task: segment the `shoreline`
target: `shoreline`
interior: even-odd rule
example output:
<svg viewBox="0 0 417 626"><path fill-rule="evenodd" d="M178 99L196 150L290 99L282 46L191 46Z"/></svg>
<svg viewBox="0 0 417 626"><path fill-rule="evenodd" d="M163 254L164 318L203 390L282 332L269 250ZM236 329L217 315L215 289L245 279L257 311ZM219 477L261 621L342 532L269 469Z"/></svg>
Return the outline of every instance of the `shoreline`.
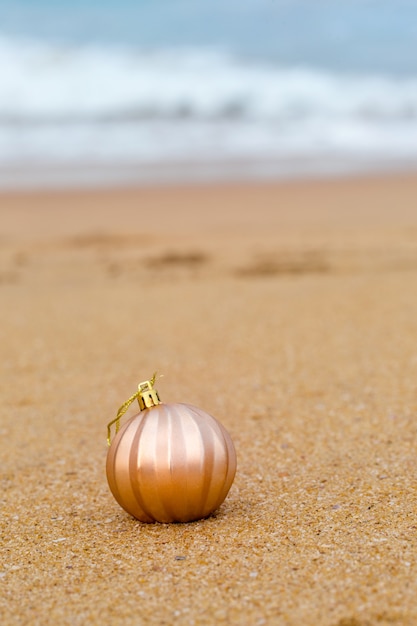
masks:
<svg viewBox="0 0 417 626"><path fill-rule="evenodd" d="M163 162L159 163L80 163L76 165L68 164L33 164L10 166L0 166L0 193L38 190L99 189L135 187L193 185L243 184L301 182L308 180L347 179L367 177L386 177L401 175L412 175L417 172L417 162L413 159L384 159L325 157L318 155L317 158L299 157L281 159L273 158L254 158Z"/></svg>
<svg viewBox="0 0 417 626"><path fill-rule="evenodd" d="M127 247L128 255L136 249L139 257L190 254L231 259L226 264L244 267L258 264L271 265L280 265L282 253L302 259L305 253L317 253L324 263L343 268L346 264L338 250L339 245L350 248L348 259L356 248L360 265L372 266L376 252L371 252L361 245L372 236L375 248L383 244L402 264L405 230L417 228L415 201L417 197L417 174L392 174L388 176L368 175L335 178L274 181L261 181L133 186L98 188L41 189L0 192L0 232L5 258L13 256L13 249L26 249L62 245L75 251L101 249L108 252Z"/></svg>

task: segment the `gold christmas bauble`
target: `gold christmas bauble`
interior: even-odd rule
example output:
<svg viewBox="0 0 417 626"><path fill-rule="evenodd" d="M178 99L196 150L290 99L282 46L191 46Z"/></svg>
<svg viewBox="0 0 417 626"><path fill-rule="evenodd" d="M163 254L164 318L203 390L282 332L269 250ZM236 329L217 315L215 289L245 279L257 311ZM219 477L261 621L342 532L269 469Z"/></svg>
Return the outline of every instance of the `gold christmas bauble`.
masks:
<svg viewBox="0 0 417 626"><path fill-rule="evenodd" d="M153 385L154 379L139 384L139 391L131 398L138 398L141 411L123 425L111 443L107 456L106 471L110 489L117 502L130 514L143 522L188 522L207 517L220 506L226 497L231 486L236 472L236 453L231 437L223 426L211 415L193 406L186 404L162 404ZM117 431L121 410L114 421ZM125 407L130 400L121 407L123 414Z"/></svg>

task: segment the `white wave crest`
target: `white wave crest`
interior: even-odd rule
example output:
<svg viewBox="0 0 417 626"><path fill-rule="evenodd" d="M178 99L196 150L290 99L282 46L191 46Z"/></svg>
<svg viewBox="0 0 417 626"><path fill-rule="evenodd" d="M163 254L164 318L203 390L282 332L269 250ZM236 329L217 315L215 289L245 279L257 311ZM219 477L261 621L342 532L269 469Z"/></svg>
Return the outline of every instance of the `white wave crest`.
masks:
<svg viewBox="0 0 417 626"><path fill-rule="evenodd" d="M89 47L70 47L0 38L0 119L22 122L138 118L176 118L191 117L199 119L240 118L255 120L282 120L317 117L376 119L404 119L417 117L417 79L397 79L374 76L342 76L301 68L284 68L242 62L224 53L207 50L167 50L145 53L133 49Z"/></svg>
<svg viewBox="0 0 417 626"><path fill-rule="evenodd" d="M333 74L315 69L280 66L244 61L222 51L196 49L145 51L127 48L88 46L64 46L0 37L0 164L39 160L98 161L125 160L147 162L181 159L260 156L285 158L300 155L313 158L318 154L381 156L384 152L391 158L417 158L417 77L400 78L386 76Z"/></svg>

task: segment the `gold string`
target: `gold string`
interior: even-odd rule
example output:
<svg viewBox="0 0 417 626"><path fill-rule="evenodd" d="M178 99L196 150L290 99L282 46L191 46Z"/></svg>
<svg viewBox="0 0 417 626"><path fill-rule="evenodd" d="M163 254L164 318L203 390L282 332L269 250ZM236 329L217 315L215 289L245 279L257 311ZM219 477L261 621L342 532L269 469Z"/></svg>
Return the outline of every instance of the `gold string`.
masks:
<svg viewBox="0 0 417 626"><path fill-rule="evenodd" d="M115 433L117 434L120 428L120 420L127 411L130 406L134 400L138 398L142 391L139 384L138 391L134 394L126 401L122 404L118 410L116 418L109 422L107 426L107 443L109 447L111 443L111 426L115 423ZM152 388L154 384L156 379L157 372L155 371L149 383Z"/></svg>
<svg viewBox="0 0 417 626"><path fill-rule="evenodd" d="M118 410L117 415L115 419L108 423L107 428L107 440L108 446L110 446L111 440L111 426L116 423L115 429L116 435L119 430L120 426L120 421L121 417L125 414L129 407L135 399L137 399L141 392L139 389L135 394L131 396L128 400L124 402Z"/></svg>

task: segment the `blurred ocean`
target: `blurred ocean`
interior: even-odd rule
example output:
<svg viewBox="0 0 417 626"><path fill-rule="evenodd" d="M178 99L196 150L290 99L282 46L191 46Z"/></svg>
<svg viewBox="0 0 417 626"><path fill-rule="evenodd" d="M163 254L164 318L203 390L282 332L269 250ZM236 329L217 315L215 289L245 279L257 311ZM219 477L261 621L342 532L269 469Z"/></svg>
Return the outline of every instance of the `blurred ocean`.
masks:
<svg viewBox="0 0 417 626"><path fill-rule="evenodd" d="M0 0L0 186L139 181L199 178L280 177L417 168L417 2L402 0L105 0L85 2L77 0Z"/></svg>

